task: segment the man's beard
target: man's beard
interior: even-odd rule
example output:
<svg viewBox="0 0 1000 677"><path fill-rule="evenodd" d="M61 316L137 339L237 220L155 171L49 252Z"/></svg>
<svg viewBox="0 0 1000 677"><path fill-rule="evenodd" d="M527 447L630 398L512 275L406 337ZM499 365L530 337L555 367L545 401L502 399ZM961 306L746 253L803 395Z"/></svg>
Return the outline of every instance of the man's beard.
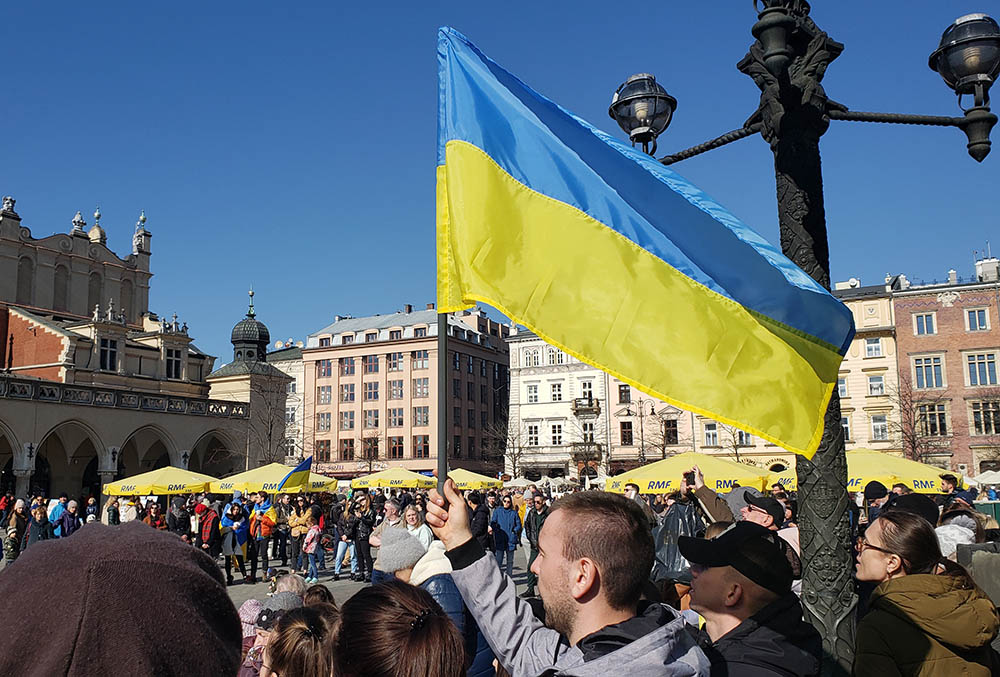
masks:
<svg viewBox="0 0 1000 677"><path fill-rule="evenodd" d="M548 595L543 594L542 599L546 625L568 639L571 637L577 610L574 601L566 590L551 591Z"/></svg>

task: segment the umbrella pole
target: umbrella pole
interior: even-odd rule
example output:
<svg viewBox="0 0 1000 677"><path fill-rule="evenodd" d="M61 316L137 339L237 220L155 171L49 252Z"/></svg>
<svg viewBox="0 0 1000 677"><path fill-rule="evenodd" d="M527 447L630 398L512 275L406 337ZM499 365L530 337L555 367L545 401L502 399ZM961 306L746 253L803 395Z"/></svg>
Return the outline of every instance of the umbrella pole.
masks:
<svg viewBox="0 0 1000 677"><path fill-rule="evenodd" d="M437 365L438 370L437 397L437 483L438 493L443 497L443 485L447 477L448 466L447 451L447 390L446 386L448 375L447 365L448 361L447 343L448 325L448 314L443 312L438 312L437 345L438 360Z"/></svg>

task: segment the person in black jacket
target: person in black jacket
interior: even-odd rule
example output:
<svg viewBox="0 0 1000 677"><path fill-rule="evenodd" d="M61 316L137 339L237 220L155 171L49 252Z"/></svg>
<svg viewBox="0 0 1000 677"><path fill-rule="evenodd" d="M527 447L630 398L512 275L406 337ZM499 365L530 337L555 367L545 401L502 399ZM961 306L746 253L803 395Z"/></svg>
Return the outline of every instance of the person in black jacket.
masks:
<svg viewBox="0 0 1000 677"><path fill-rule="evenodd" d="M711 677L755 677L766 675L805 677L819 674L822 642L818 632L803 620L800 602L791 589L793 573L784 549L790 547L773 532L757 524L745 520L736 523L712 539L678 536L680 553L691 563L690 607L706 619L702 630L691 629L712 665Z"/></svg>
<svg viewBox="0 0 1000 677"><path fill-rule="evenodd" d="M492 537L489 532L490 516L489 509L484 505L481 493L473 489L466 497L468 503L471 509L470 528L473 536L483 547L488 552L493 552L493 547Z"/></svg>
<svg viewBox="0 0 1000 677"><path fill-rule="evenodd" d="M173 499L167 515L167 530L180 536L186 534L190 534L191 528L190 514L187 509L185 499L178 496Z"/></svg>
<svg viewBox="0 0 1000 677"><path fill-rule="evenodd" d="M369 540L376 524L376 513L367 494L362 494L356 503L353 513L356 519L353 529L352 537L354 541L359 561L359 571L356 576L352 576L353 580L371 582L373 567L373 562Z"/></svg>

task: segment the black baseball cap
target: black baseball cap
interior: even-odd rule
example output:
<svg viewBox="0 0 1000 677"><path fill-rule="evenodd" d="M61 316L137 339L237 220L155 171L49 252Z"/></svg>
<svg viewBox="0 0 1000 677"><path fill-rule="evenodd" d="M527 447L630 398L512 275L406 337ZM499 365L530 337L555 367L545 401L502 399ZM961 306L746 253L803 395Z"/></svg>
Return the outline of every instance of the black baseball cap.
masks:
<svg viewBox="0 0 1000 677"><path fill-rule="evenodd" d="M745 499L748 505L754 506L766 511L773 519L774 524L778 529L785 522L785 508L780 502L773 498L765 496L755 496L747 492L745 495Z"/></svg>
<svg viewBox="0 0 1000 677"><path fill-rule="evenodd" d="M794 573L787 554L789 547L775 532L755 523L743 520L735 523L715 538L709 539L686 536L678 536L678 544L681 555L691 563L706 567L730 566L755 583L777 594L790 593Z"/></svg>

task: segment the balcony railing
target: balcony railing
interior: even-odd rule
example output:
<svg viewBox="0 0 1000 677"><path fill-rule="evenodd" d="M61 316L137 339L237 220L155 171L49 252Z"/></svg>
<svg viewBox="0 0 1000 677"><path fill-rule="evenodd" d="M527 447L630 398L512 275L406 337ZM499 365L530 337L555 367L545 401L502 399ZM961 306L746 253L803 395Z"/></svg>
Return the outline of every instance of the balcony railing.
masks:
<svg viewBox="0 0 1000 677"><path fill-rule="evenodd" d="M574 398L572 402L572 410L575 416L583 418L590 417L596 417L600 415L601 411L598 398L588 397L582 398Z"/></svg>

